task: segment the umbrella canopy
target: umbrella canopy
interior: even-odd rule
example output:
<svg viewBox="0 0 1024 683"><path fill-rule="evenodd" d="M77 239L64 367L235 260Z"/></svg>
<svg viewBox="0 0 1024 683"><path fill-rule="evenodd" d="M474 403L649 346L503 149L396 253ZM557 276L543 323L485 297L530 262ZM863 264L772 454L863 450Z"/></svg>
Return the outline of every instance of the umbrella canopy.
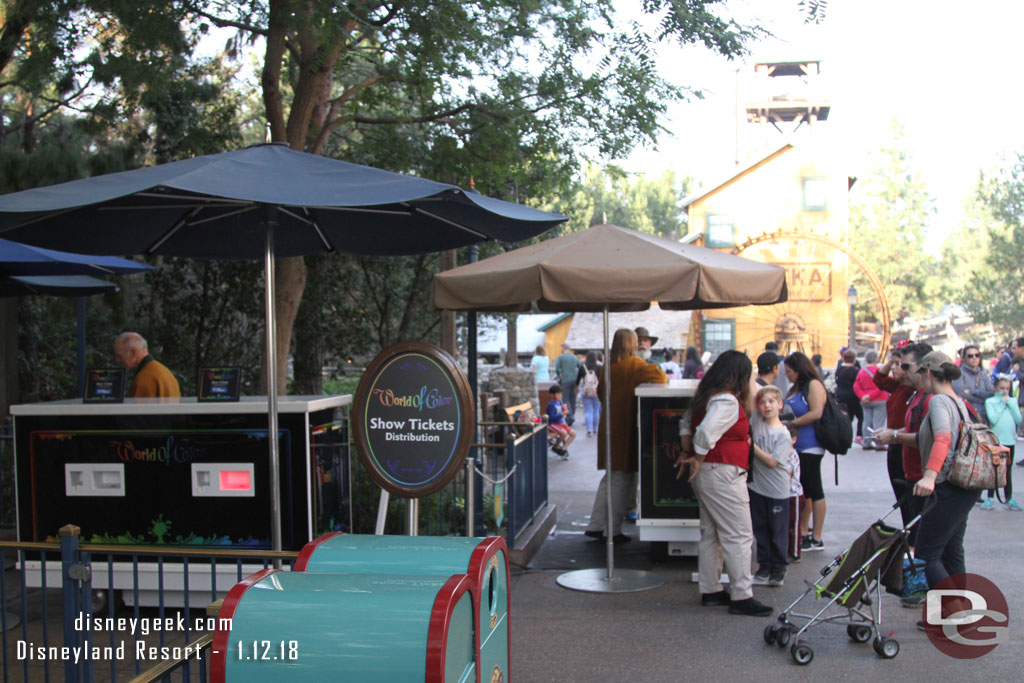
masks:
<svg viewBox="0 0 1024 683"><path fill-rule="evenodd" d="M0 238L0 275L9 276L55 276L113 274L126 274L152 269L152 266L117 257L104 257L65 252L33 246Z"/></svg>
<svg viewBox="0 0 1024 683"><path fill-rule="evenodd" d="M86 275L69 275L67 276L14 276L0 279L0 297L11 297L31 295L43 295L73 297L88 296L117 290L117 286L113 283Z"/></svg>
<svg viewBox="0 0 1024 683"><path fill-rule="evenodd" d="M0 235L40 246L59 246L89 253L153 253L192 257L264 259L268 409L268 434L278 434L275 333L274 258L337 250L370 255L401 255L447 250L489 239L520 242L567 220L562 216L465 192L455 186L370 168L292 150L285 144L273 143L0 196ZM269 438L272 548L281 550L280 477L277 438Z"/></svg>
<svg viewBox="0 0 1024 683"><path fill-rule="evenodd" d="M487 239L515 242L534 236L566 220L563 216L466 192L458 187L296 151L282 144L265 144L234 151L74 181L0 196L0 235L33 244L55 246L85 253L158 253L177 256L223 258L260 258L264 257L263 206L275 206L276 231L275 256L284 257L336 250L369 255L394 255L424 253L461 247Z"/></svg>
<svg viewBox="0 0 1024 683"><path fill-rule="evenodd" d="M432 302L439 309L474 311L527 311L535 304L542 311L604 311L604 355L608 357L609 311L637 311L647 309L654 300L664 309L684 310L781 303L788 297L783 268L610 225L599 225L586 230L549 240L437 274L432 283ZM620 573L615 584L613 537L606 533L607 574L599 579L593 570L582 570L561 575L559 585L598 592L613 592L648 589L661 584L643 572L629 570ZM612 472L610 420L604 419L602 439L606 473ZM610 363L604 363L603 404L609 406ZM607 530L612 530L612 485L606 485Z"/></svg>
<svg viewBox="0 0 1024 683"><path fill-rule="evenodd" d="M431 299L438 309L489 311L529 311L534 303L541 311L637 311L647 309L653 300L666 310L686 310L780 303L787 299L785 272L780 266L755 262L741 257L678 242L611 225L601 225L528 246L435 275Z"/></svg>

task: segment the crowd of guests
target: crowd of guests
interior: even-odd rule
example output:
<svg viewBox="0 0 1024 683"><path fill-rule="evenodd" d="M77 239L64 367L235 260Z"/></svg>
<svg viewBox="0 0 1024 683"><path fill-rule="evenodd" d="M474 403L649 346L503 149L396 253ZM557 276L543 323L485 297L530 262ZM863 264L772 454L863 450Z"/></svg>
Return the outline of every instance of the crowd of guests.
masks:
<svg viewBox="0 0 1024 683"><path fill-rule="evenodd" d="M828 392L820 357L795 352L783 357L771 342L753 364L745 352L723 351L708 368L693 346L687 349L681 366L678 352L668 348L661 363L651 362L651 349L657 338L641 328L616 330L609 361L611 382L607 408L601 411L605 379L599 357L587 355L579 378L592 378L590 390L584 388L588 437L611 423L611 468L600 481L586 536L621 543L629 540L620 527L636 490L637 430L632 401L637 385L676 378L699 379L697 390L680 422L679 477L687 477L700 504L699 581L702 605L727 605L731 614L765 616L773 611L753 597L752 585L783 585L788 564L805 552L823 551L826 504L820 468L826 451L815 435L814 425L822 416ZM909 538L913 566L920 566L928 587L967 569L962 545L968 516L976 503L990 511L999 499L1008 511L1022 511L1013 494L1010 475L1002 492L989 491L983 502L979 491L963 489L946 480L962 420L989 423L1012 460L1021 418L1019 400L1024 371L1024 338L1018 338L999 353L991 372L984 368L979 347L967 344L954 359L924 343L901 342L881 364L876 351L867 351L861 364L854 349L843 349L833 374L836 399L857 427L857 440L863 450L887 451L886 468ZM919 605L925 597L921 592L901 596L905 605ZM598 468L605 469L604 439L599 441ZM728 590L721 583L723 569L729 578ZM612 515L608 516L608 486L611 490ZM756 571L752 565L751 548L756 548Z"/></svg>

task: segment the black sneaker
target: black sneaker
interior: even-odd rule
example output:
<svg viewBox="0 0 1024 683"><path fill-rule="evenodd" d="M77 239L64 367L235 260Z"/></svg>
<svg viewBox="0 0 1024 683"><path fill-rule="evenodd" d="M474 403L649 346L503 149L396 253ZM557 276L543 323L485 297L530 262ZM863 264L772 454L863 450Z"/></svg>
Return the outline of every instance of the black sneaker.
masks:
<svg viewBox="0 0 1024 683"><path fill-rule="evenodd" d="M780 568L782 569L773 570L768 581L768 585L773 586L783 586L787 571L785 567Z"/></svg>
<svg viewBox="0 0 1024 683"><path fill-rule="evenodd" d="M566 453L567 452L563 449L558 447L552 447L552 451L558 455L564 457L565 457Z"/></svg>
<svg viewBox="0 0 1024 683"><path fill-rule="evenodd" d="M771 576L771 572L768 568L760 567L759 568L753 577L753 585L768 585Z"/></svg>
<svg viewBox="0 0 1024 683"><path fill-rule="evenodd" d="M762 603L752 597L742 600L736 601L732 601L729 606L729 613L736 614L760 617L768 616L775 612L773 608Z"/></svg>
<svg viewBox="0 0 1024 683"><path fill-rule="evenodd" d="M823 541L816 539L812 536L806 536L801 543L801 552L816 552L824 550L824 546Z"/></svg>
<svg viewBox="0 0 1024 683"><path fill-rule="evenodd" d="M705 606L725 606L731 604L730 596L727 590L724 589L720 591L712 593L701 593L701 604Z"/></svg>

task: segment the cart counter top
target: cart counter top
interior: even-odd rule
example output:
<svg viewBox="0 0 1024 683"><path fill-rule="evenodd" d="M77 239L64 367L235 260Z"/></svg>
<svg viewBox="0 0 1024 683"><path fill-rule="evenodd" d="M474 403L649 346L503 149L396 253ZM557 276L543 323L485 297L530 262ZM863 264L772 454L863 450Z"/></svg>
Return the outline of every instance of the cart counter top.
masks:
<svg viewBox="0 0 1024 683"><path fill-rule="evenodd" d="M666 383L647 383L639 385L635 391L635 396L640 397L693 397L700 380L692 379L673 379Z"/></svg>
<svg viewBox="0 0 1024 683"><path fill-rule="evenodd" d="M266 413L268 409L267 396L246 396L235 402L200 402L194 397L170 398L126 398L123 403L84 403L79 399L73 399L11 406L10 413L16 416L61 416L138 415L247 414ZM351 395L309 395L305 396L279 396L278 401L278 413L307 413L350 405L352 400Z"/></svg>

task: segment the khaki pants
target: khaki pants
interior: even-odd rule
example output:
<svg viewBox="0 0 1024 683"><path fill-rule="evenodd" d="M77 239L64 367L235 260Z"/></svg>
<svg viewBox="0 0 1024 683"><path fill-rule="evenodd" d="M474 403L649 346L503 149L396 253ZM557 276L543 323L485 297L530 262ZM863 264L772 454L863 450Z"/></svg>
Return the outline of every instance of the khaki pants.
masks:
<svg viewBox="0 0 1024 683"><path fill-rule="evenodd" d="M753 537L745 470L733 465L718 463L703 463L693 483L700 505L700 536L698 561L699 577L699 589L701 593L714 593L723 589L720 579L723 567L730 578L730 594L733 601L752 597L751 552Z"/></svg>
<svg viewBox="0 0 1024 683"><path fill-rule="evenodd" d="M612 526L611 535L615 536L621 533L623 518L630 501L635 501L636 483L632 472L612 470L611 475L612 497ZM607 472L600 482L594 502L590 521L586 531L601 531L608 535L606 528L608 521L606 489L608 478Z"/></svg>

